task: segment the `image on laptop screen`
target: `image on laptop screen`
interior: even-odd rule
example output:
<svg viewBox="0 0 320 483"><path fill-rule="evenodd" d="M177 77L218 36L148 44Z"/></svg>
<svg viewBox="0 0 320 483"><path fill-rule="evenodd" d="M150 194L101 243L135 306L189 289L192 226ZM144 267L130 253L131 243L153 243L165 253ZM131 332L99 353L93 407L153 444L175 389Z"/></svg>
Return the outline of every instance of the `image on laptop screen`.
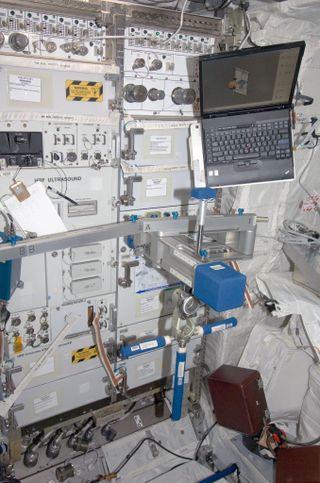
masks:
<svg viewBox="0 0 320 483"><path fill-rule="evenodd" d="M218 54L202 61L201 69L202 89L202 113L216 113L262 107L290 104L296 77L297 66L300 55L300 47L267 51L261 50L247 56L245 51L239 51L238 55L222 56Z"/></svg>

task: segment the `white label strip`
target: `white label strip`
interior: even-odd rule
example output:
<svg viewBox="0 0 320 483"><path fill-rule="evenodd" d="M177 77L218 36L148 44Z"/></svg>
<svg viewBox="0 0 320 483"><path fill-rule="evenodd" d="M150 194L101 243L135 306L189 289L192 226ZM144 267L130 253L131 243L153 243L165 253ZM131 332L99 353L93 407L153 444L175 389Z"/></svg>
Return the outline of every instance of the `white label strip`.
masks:
<svg viewBox="0 0 320 483"><path fill-rule="evenodd" d="M140 349L143 350L155 348L159 347L158 346L158 342L155 340L151 341L149 341L141 343L140 344Z"/></svg>

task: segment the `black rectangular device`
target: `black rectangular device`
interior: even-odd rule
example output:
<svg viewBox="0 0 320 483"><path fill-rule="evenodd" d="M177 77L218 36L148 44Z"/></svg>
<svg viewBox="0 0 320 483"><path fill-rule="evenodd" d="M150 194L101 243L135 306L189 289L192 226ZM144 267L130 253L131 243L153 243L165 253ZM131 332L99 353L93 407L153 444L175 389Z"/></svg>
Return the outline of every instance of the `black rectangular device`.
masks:
<svg viewBox="0 0 320 483"><path fill-rule="evenodd" d="M295 42L200 56L200 93L203 147L207 179L207 185L211 187L229 186L294 179L294 163L292 145L291 110L295 87L305 46L305 41Z"/></svg>

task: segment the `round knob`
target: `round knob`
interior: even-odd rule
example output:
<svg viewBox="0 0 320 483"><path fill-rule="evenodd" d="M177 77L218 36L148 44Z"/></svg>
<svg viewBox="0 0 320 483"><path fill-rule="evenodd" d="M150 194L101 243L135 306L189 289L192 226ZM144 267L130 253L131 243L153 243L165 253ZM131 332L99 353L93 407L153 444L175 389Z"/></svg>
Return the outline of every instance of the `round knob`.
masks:
<svg viewBox="0 0 320 483"><path fill-rule="evenodd" d="M29 39L28 38L25 34L17 33L11 33L9 37L8 42L12 49L17 52L22 52L27 47L29 43Z"/></svg>
<svg viewBox="0 0 320 483"><path fill-rule="evenodd" d="M136 58L133 64L132 68L134 69L141 68L145 67L145 60L142 58Z"/></svg>
<svg viewBox="0 0 320 483"><path fill-rule="evenodd" d="M82 159L84 160L88 160L88 154L86 153L82 153Z"/></svg>
<svg viewBox="0 0 320 483"><path fill-rule="evenodd" d="M88 54L89 50L85 45L74 44L72 47L72 53L76 55L85 56Z"/></svg>
<svg viewBox="0 0 320 483"><path fill-rule="evenodd" d="M49 341L49 337L46 333L45 335L42 335L40 339L41 339L41 341L43 344L47 344Z"/></svg>
<svg viewBox="0 0 320 483"><path fill-rule="evenodd" d="M76 161L77 159L77 154L74 152L68 152L66 158L68 162L72 163Z"/></svg>
<svg viewBox="0 0 320 483"><path fill-rule="evenodd" d="M1 31L0 33L0 48L4 45L5 39L4 35Z"/></svg>
<svg viewBox="0 0 320 483"><path fill-rule="evenodd" d="M194 90L195 89L184 89L179 87L175 89L174 89L172 93L172 100L176 105L189 104L193 104L196 98L196 94Z"/></svg>
<svg viewBox="0 0 320 483"><path fill-rule="evenodd" d="M130 103L139 102L144 102L147 98L147 90L145 86L141 85L127 84L124 89L124 97L126 101Z"/></svg>
<svg viewBox="0 0 320 483"><path fill-rule="evenodd" d="M101 158L101 153L100 152L96 152L94 156L94 157L96 160L100 160Z"/></svg>
<svg viewBox="0 0 320 483"><path fill-rule="evenodd" d="M57 49L57 44L55 42L51 41L48 41L44 43L45 49L46 49L48 53L52 53L56 51Z"/></svg>
<svg viewBox="0 0 320 483"><path fill-rule="evenodd" d="M162 100L163 100L165 96L165 92L163 90L159 90L155 88L153 88L149 90L148 95L149 100L153 101Z"/></svg>
<svg viewBox="0 0 320 483"><path fill-rule="evenodd" d="M161 69L163 64L161 60L157 59L154 59L151 63L149 67L149 70L152 71L156 71Z"/></svg>
<svg viewBox="0 0 320 483"><path fill-rule="evenodd" d="M32 313L28 315L28 317L27 321L29 322L33 322L37 319L36 318L35 314Z"/></svg>
<svg viewBox="0 0 320 483"><path fill-rule="evenodd" d="M55 152L52 156L54 161L59 161L60 159L60 158L59 154Z"/></svg>
<svg viewBox="0 0 320 483"><path fill-rule="evenodd" d="M21 320L20 317L14 317L11 321L11 325L15 327L19 326L21 324Z"/></svg>

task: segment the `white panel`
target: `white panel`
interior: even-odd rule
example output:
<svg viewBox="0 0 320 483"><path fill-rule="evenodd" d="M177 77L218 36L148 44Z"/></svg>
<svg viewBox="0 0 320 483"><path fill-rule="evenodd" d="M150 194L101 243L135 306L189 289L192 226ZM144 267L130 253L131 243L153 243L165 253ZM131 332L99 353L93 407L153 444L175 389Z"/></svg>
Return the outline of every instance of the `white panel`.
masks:
<svg viewBox="0 0 320 483"><path fill-rule="evenodd" d="M28 76L29 78L40 79L41 87L41 102L20 101L10 98L10 96L1 96L0 103L0 110L5 112L12 111L53 112L57 113L99 116L106 116L108 109L108 100L114 98L114 88L111 81L106 81L103 75L99 73L77 72L65 72L61 71L18 67L19 63L19 58L16 62L17 66L3 66L0 71L0 82L7 93L10 88L10 76ZM102 102L85 102L73 100L67 100L67 90L66 81L76 81L99 82L103 84L103 98Z"/></svg>
<svg viewBox="0 0 320 483"><path fill-rule="evenodd" d="M44 255L39 255L35 256L22 258L21 271L21 281L23 282L22 287L16 289L9 303L9 311L14 312L31 309L37 307L45 306L47 302L46 289L46 282L45 259ZM37 266L37 274L35 274L34 267Z"/></svg>

